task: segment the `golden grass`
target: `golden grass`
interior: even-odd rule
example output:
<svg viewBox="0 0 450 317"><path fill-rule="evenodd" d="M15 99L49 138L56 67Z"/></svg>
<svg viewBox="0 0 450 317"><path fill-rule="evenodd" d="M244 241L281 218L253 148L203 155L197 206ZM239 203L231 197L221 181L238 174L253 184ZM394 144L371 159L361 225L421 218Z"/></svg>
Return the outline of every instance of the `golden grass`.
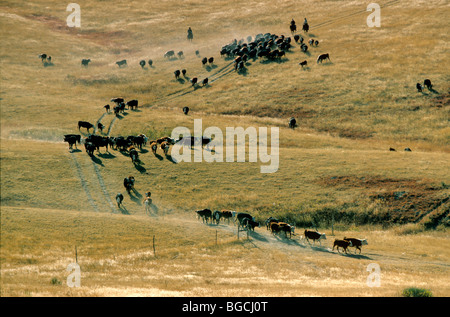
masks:
<svg viewBox="0 0 450 317"><path fill-rule="evenodd" d="M435 296L448 296L448 229L442 225L436 231L424 229L423 223L447 211L449 201L428 214L420 223L383 229L381 225L365 226L358 216L383 215L393 209L371 196L407 190L427 201L448 197L450 140L448 99L435 99L448 94L448 22L448 5L442 1L383 1L381 29L367 29L365 5L345 1L303 2L300 12L296 1L247 2L244 9L238 2L193 0L135 3L78 2L82 9L82 29L70 29L65 26L66 6L50 1L21 2L4 0L1 10L1 114L2 296L399 296L403 288L411 286L430 288ZM89 158L83 150L69 153L61 135L78 132L76 124L79 119L95 123L104 113L103 106L116 96L139 100L141 109L114 121L110 136L144 133L153 137L167 135L177 126L193 127L193 119L203 119L203 127L280 127L280 167L276 174L260 174L260 163L172 163L159 151L160 159L149 152L141 152L142 169L135 169L127 155L114 150ZM330 219L315 217L328 209L354 216L354 220L345 219L335 224L336 235L356 234L369 239L366 257L341 256L330 252L331 239L327 240L325 251L304 245L277 241L260 229L250 242L236 241L235 232L226 226L219 227L219 245L215 245L215 228L199 224L191 212L207 207L213 210L224 208L252 212L260 221L272 214L304 224L313 222L330 234ZM219 77L215 73L231 62L219 57L220 47L230 41L265 32L289 35L288 23L294 17L299 26L306 15L312 27L305 39L318 38L320 47L310 49L310 55L302 54L296 46L282 64L251 61L245 76L232 72L196 91L173 78L173 70L186 68L188 77ZM125 206L129 214L113 214L115 193L123 191L122 178L133 173L139 194L150 190L162 218L145 217L140 197L125 196ZM83 276L81 289L70 289L65 283L67 265L73 260L74 244L78 247ZM373 261L382 265L382 288L367 288L365 267ZM333 177L379 179L376 185L324 185ZM204 69L194 53L198 48L202 56L215 57L217 69ZM437 92L417 93L415 83L430 77ZM186 59L169 62L162 57L168 49L185 51ZM43 67L36 55L45 52L53 57L54 67ZM332 63L321 65L314 64L317 54L329 51ZM137 63L142 59L154 59L154 68L141 69ZM287 129L287 119L295 115L300 126L294 130ZM190 25L194 31L194 43L187 43L184 34ZM151 239L157 235L157 259L152 256ZM130 66L119 70L114 62L126 58ZM297 63L307 58L310 69L301 70ZM101 121L108 127L113 121L113 115L105 115ZM79 64L82 58L93 59L86 70ZM382 181L397 180L402 184L397 189ZM192 108L188 117L181 113L183 105ZM58 278L62 285L51 285L51 278ZM414 149L410 154L403 151L406 146ZM424 185L436 189L419 191Z"/></svg>

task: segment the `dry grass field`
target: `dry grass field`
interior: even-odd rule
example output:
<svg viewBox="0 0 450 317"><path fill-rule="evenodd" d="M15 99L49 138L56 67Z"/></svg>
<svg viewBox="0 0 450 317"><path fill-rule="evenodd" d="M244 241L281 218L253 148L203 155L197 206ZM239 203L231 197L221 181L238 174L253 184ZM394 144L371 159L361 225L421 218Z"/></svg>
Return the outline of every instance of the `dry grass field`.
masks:
<svg viewBox="0 0 450 317"><path fill-rule="evenodd" d="M1 202L1 297L147 296L176 297L306 297L311 296L398 297L406 287L429 289L434 296L450 297L449 213L450 209L450 140L449 5L447 1L381 1L381 28L368 28L366 6L358 1L247 1L245 7L236 1L77 1L81 9L81 28L68 28L66 4L50 1L3 1L0 6L1 54L0 126ZM279 165L276 173L260 173L261 161L249 162L248 145L246 162L176 162L159 149L155 156L147 144L139 153L142 164L134 166L127 152L101 148L90 158L81 143L71 151L63 140L64 134L89 135L84 127L78 132L78 120L104 124L105 130L96 134L112 137L145 134L151 139L168 136L179 126L194 130L194 119L201 119L203 128L251 127L279 128ZM291 37L288 24L294 18L300 30L304 17L308 18L310 33L299 32L306 40L316 39L320 42L303 53L296 42L281 60L249 59L242 74L233 70L232 60L220 56L221 47L233 41L268 32ZM247 235L231 223L203 224L193 211L204 208L251 213L261 223L271 215L297 226L291 239L271 234L263 225ZM333 249L333 240L346 236L365 238L369 243L359 255L352 247L347 255ZM139 100L139 108L116 116L102 107L116 97ZM69 287L67 266L75 260L75 247L81 271L81 287ZM327 240L312 245L302 238L305 227L327 233ZM369 287L367 266L372 263L380 265L380 287ZM144 212L143 195L150 190L157 213L151 217ZM126 194L121 181L130 174L136 178L136 193ZM169 61L162 56L167 50L184 51L184 58ZM209 85L195 88L188 82L192 77L209 78ZM416 91L416 83L431 78L433 90ZM44 52L52 57L52 65L46 67L37 56ZM125 197L123 208L118 210L114 196L121 191ZM318 65L315 58L322 53L330 53L330 61ZM175 79L173 71L186 68L186 78ZM219 146L203 153L221 156L225 153ZM202 57L215 57L214 65L202 66ZM298 128L288 129L289 117L297 118ZM153 66L141 68L138 61L153 59ZM194 41L185 39L188 26L194 30ZM126 58L128 67L119 68L115 62ZM80 65L83 58L91 58L88 68ZM298 65L303 59L309 62L305 69ZM181 111L186 105L191 109L187 116Z"/></svg>

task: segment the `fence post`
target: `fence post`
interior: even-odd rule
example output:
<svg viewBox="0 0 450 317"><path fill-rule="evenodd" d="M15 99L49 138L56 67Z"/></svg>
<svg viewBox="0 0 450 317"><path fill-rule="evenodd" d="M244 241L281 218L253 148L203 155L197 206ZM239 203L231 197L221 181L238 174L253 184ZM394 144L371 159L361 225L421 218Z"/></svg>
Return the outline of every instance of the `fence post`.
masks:
<svg viewBox="0 0 450 317"><path fill-rule="evenodd" d="M75 254L76 262L78 265L77 254L77 246L75 246Z"/></svg>
<svg viewBox="0 0 450 317"><path fill-rule="evenodd" d="M154 257L156 257L155 241L155 235L153 235L153 245Z"/></svg>

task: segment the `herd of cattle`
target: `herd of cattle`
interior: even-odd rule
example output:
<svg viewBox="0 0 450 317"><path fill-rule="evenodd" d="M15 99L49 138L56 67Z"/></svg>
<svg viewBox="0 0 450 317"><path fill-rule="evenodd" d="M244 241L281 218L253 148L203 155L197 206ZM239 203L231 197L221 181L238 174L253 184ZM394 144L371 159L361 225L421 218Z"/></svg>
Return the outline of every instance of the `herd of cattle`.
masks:
<svg viewBox="0 0 450 317"><path fill-rule="evenodd" d="M248 213L242 212L238 212L229 210L215 211L214 212L209 209L195 210L198 219L202 219L202 222L219 225L219 223L223 220L229 224L230 220L238 226L238 230L242 228L249 231L254 231L254 227L261 227L260 222L256 221L254 217ZM270 217L264 221L265 228L275 235L282 234L286 238L292 238L292 235L295 235L295 226L292 225L273 217ZM335 239L333 246L333 251L335 247L340 254L339 248L342 248L346 254L349 247L355 247L355 254L358 249L360 254L363 245L368 245L367 239L349 238L345 237L342 239ZM303 238L308 242L312 240L315 245L316 239L321 244L321 240L326 240L326 234L315 231L305 229Z"/></svg>

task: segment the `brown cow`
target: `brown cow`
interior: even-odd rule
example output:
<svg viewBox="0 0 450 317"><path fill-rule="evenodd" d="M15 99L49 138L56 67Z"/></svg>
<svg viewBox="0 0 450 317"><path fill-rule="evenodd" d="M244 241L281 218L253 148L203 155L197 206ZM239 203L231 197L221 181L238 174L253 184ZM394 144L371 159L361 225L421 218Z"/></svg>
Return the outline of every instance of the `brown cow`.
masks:
<svg viewBox="0 0 450 317"><path fill-rule="evenodd" d="M347 253L347 248L350 246L352 246L352 242L350 241L335 239L333 246L333 250L334 252L334 248L337 247L337 251L340 253L339 249L340 247L343 248L345 253Z"/></svg>

